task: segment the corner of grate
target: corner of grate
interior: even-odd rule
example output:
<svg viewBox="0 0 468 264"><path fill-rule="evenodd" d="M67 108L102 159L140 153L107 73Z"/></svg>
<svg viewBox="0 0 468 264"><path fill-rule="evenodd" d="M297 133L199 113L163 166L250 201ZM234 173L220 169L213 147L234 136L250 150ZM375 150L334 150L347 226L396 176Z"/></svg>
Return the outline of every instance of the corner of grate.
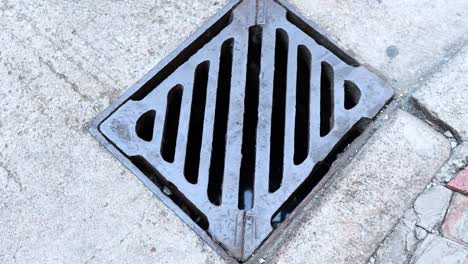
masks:
<svg viewBox="0 0 468 264"><path fill-rule="evenodd" d="M393 92L379 77L365 68L339 48L312 23L307 21L284 0L233 0L127 92L94 120L90 132L150 188L161 200L223 256L243 263L259 248L283 229L296 208L322 186L330 167L340 153L357 137L392 96Z"/></svg>

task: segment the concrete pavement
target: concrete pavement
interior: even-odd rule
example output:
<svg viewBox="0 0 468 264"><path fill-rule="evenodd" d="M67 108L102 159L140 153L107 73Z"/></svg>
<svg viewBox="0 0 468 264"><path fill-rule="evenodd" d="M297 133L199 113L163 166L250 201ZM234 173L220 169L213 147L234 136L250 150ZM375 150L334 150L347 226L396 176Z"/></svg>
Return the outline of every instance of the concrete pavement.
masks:
<svg viewBox="0 0 468 264"><path fill-rule="evenodd" d="M168 1L158 0L146 2L129 0L112 1L2 0L0 6L0 241L0 263L224 263L224 261L117 161L88 134L87 125L92 118L106 107L228 1ZM466 141L466 127L468 94L460 91L466 84L466 49L468 38L468 2L461 0L449 1L317 1L293 0L299 10L320 25L345 48L351 50L357 59L373 68L390 82L398 94L397 98L354 146L350 164L336 174L330 183L273 247L273 251L259 256L255 261L302 263L333 260L337 263L362 263L365 259L375 263L387 263L382 256L398 257L401 237L393 234L416 198L428 183L444 186L443 182L430 182L450 155L450 139L443 134L448 127L457 138L455 146ZM418 232L403 260L421 264L427 259L442 259L456 248L458 259L465 260L467 247L438 233L438 228L446 222L442 219L434 232L412 226L399 233L409 237ZM331 240L328 248L309 244L314 237ZM431 114L430 119L416 107L411 98ZM456 81L448 94L441 94L440 90ZM315 226L313 220L321 218L328 226ZM391 244L383 242L391 237L396 237ZM370 166L373 174L363 174ZM352 208L353 216L346 212L345 208ZM350 240L332 240L346 237ZM364 238L363 243L353 243Z"/></svg>

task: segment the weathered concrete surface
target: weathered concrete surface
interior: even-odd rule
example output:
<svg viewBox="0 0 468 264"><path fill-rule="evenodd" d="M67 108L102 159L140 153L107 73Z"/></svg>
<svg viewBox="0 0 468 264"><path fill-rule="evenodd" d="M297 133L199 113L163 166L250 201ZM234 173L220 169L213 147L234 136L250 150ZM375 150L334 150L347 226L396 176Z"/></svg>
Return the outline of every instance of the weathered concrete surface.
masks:
<svg viewBox="0 0 468 264"><path fill-rule="evenodd" d="M301 10L338 40L342 46L355 52L359 60L373 66L395 84L395 88L401 93L405 93L434 69L448 61L452 55L458 51L460 47L466 45L468 38L468 1L462 0L456 0L448 2L444 0L430 0L414 1L398 0L392 1L386 0L364 1L360 0L342 1L314 0L290 0Z"/></svg>
<svg viewBox="0 0 468 264"><path fill-rule="evenodd" d="M452 192L448 189L440 185L436 185L424 191L416 200L414 204L414 209L416 213L418 218L417 222L417 226L421 227L430 232L433 232L442 222L449 206L452 195Z"/></svg>
<svg viewBox="0 0 468 264"><path fill-rule="evenodd" d="M19 1L6 0L0 3L2 37L5 42L15 38L38 57L42 57L42 66L54 69L61 78L73 84L72 88L78 92L99 111L105 108L173 50L205 21L215 14L228 0L216 1L212 0L202 1L165 1L157 0L152 2L131 0L111 1L113 0L97 1L88 0L80 1L35 1L31 0Z"/></svg>
<svg viewBox="0 0 468 264"><path fill-rule="evenodd" d="M439 172L436 174L435 179L442 183L447 183L459 172L468 164L468 143L463 143L452 150L452 155L447 163L443 165Z"/></svg>
<svg viewBox="0 0 468 264"><path fill-rule="evenodd" d="M0 64L0 77L2 81L0 115L2 126L0 134L1 166L0 243L0 263L7 263L122 263L154 263L156 257L160 263L219 263L219 257L210 249L185 225L157 199L132 175L117 162L89 136L83 126L95 113L91 105L71 89L71 85L47 67L42 66L40 58L36 57L19 42L10 40L2 43L2 52L8 66Z"/></svg>
<svg viewBox="0 0 468 264"><path fill-rule="evenodd" d="M405 214L398 224L396 226L390 235L388 235L374 255L374 263L379 264L401 264L405 263L409 260L409 256L416 246L419 240L416 229L418 228L415 226L417 219L413 209L411 207Z"/></svg>
<svg viewBox="0 0 468 264"><path fill-rule="evenodd" d="M443 235L448 238L460 243L468 247L468 196L460 194L456 194L453 199L443 225L442 230Z"/></svg>
<svg viewBox="0 0 468 264"><path fill-rule="evenodd" d="M155 263L156 258L159 263L218 263L223 261L208 247L129 173L88 135L85 127L91 119L171 51L227 1L204 0L150 1L123 0L115 1L1 0L0 6L0 201L0 263ZM374 66L396 83L402 92L410 88L408 84L425 77L432 67L447 61L466 39L466 1L388 1L317 1L295 0L312 18L322 25L346 47L355 51L360 61ZM445 149L435 162L422 162L415 171L402 156L395 165L380 158L386 172L402 165L405 175L421 175L429 178L429 172L445 156ZM434 160L433 155L423 157L411 152L407 160ZM385 223L398 218L397 213L390 215L381 214ZM417 153L422 153L428 146L416 142ZM390 150L397 151L391 141L384 141ZM306 254L312 254L307 247L301 247ZM372 211L373 219L381 212ZM385 157L391 156L390 151L384 151ZM392 198L404 200L406 196ZM398 189L403 182L396 182Z"/></svg>
<svg viewBox="0 0 468 264"><path fill-rule="evenodd" d="M416 251L410 263L413 264L442 264L440 263L449 264L464 264L468 262L468 249L459 244L444 238L431 234L426 238Z"/></svg>
<svg viewBox="0 0 468 264"><path fill-rule="evenodd" d="M0 1L0 234L0 263L222 263L219 257L132 175L88 134L86 126L92 118L142 75L219 7L214 5L215 1L158 1L150 3L141 1Z"/></svg>
<svg viewBox="0 0 468 264"><path fill-rule="evenodd" d="M442 121L445 125L453 129L455 133L464 141L468 141L468 46L443 69L430 78L413 96L417 104L434 119Z"/></svg>
<svg viewBox="0 0 468 264"><path fill-rule="evenodd" d="M419 263L425 263L427 256L419 256L417 255L429 255L434 257L438 262L434 263L444 263L441 258L446 254L450 254L456 248L461 248L453 243L449 243L440 247L432 245L433 234L439 234L439 226L441 221L445 217L441 230L443 235L447 238L457 242L466 246L468 241L468 197L458 194L450 201L451 192L440 185L435 185L421 194L416 201L413 208L409 209L400 221L379 247L373 257L373 263L378 264L400 264L407 263L412 258ZM428 234L427 230L432 233L428 241L425 240L421 245L421 240L427 237ZM418 257L414 258L416 246L419 248L416 254ZM450 203L450 208L447 213L447 208ZM423 258L418 261L419 257Z"/></svg>
<svg viewBox="0 0 468 264"><path fill-rule="evenodd" d="M296 263L364 263L374 251L385 236L394 227L398 220L411 205L415 198L424 188L450 154L450 146L448 140L418 119L405 112L399 110L393 118L375 134L344 170L340 173L327 191L319 201L313 199L302 220L305 221L287 238L285 243L276 253L274 263L289 263L293 258Z"/></svg>

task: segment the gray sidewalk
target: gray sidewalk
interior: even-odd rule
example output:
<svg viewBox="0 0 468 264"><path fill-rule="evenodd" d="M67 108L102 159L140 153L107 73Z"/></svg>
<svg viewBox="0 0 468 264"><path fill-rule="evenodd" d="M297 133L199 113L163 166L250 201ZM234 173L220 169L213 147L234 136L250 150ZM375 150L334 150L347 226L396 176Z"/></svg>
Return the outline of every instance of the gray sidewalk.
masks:
<svg viewBox="0 0 468 264"><path fill-rule="evenodd" d="M0 6L0 233L0 263L226 263L215 252L88 134L87 125L96 114L104 109L224 5L228 1L89 1L2 0ZM373 68L390 82L398 95L370 128L349 150L349 159L322 191L296 220L269 253L258 256L255 261L273 263L380 263L468 263L467 232L457 238L441 231L445 218L467 196L446 189L445 185L465 163L449 169L454 158L468 161L465 145L468 138L468 67L468 2L464 0L446 1L317 1L293 0L299 10L315 21L361 62ZM441 216L435 220L424 216L425 207L411 215L414 202L438 187L450 198L435 213ZM444 198L435 194L435 202ZM466 220L461 228L467 231Z"/></svg>

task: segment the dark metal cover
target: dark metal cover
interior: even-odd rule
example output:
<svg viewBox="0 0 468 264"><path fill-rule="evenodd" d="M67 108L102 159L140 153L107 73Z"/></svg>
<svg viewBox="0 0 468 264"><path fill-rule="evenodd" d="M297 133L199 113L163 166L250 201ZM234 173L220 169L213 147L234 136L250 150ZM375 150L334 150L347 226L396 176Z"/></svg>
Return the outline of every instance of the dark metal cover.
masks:
<svg viewBox="0 0 468 264"><path fill-rule="evenodd" d="M238 261L246 261L270 235L276 226L273 222L281 222L288 216L281 209L284 204L312 174L314 167L328 156L339 142L360 120L373 118L391 97L393 92L384 82L341 50L312 23L306 20L282 0L233 0L214 17L93 121L90 132L134 173L164 202L172 209L206 241L220 252L224 250Z"/></svg>

